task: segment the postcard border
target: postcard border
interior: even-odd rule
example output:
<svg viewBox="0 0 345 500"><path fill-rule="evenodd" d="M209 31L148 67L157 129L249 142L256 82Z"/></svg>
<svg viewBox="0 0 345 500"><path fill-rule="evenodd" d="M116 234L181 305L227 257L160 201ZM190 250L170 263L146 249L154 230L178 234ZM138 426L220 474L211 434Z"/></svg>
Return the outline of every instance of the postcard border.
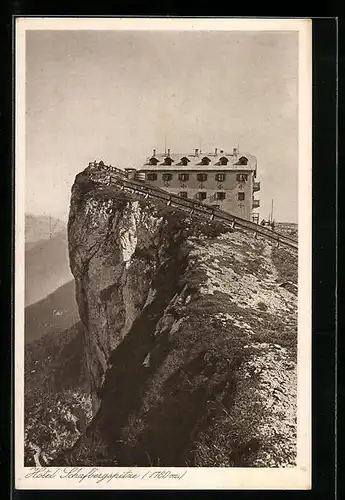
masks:
<svg viewBox="0 0 345 500"><path fill-rule="evenodd" d="M18 179L17 177L17 181L18 183ZM18 221L17 220L17 222L18 222ZM310 235L309 236L310 238ZM17 248L18 248L18 247L17 246Z"/></svg>

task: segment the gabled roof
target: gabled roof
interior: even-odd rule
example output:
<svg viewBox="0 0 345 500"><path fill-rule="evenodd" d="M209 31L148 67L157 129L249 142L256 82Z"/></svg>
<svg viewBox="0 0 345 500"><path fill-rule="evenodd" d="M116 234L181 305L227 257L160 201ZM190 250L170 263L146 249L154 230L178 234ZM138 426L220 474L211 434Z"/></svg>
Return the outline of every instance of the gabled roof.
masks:
<svg viewBox="0 0 345 500"><path fill-rule="evenodd" d="M200 165L208 165L211 161L211 160L208 156L204 156L202 157L201 157L199 162L197 163Z"/></svg>
<svg viewBox="0 0 345 500"><path fill-rule="evenodd" d="M152 157L148 159L149 164L151 161L155 161L157 164L159 161L156 157L152 156Z"/></svg>
<svg viewBox="0 0 345 500"><path fill-rule="evenodd" d="M240 155L240 156L235 164L242 165L240 164L244 165L247 163L243 162L244 163L240 162L243 160L247 160L248 163L249 159L244 155Z"/></svg>
<svg viewBox="0 0 345 500"><path fill-rule="evenodd" d="M219 160L215 163L218 165L224 165L228 164L230 159L227 157L223 155L218 159Z"/></svg>
<svg viewBox="0 0 345 500"><path fill-rule="evenodd" d="M169 163L170 162L172 163L176 161L172 158L173 157L167 156L166 157L162 159L161 164L165 164L165 162Z"/></svg>

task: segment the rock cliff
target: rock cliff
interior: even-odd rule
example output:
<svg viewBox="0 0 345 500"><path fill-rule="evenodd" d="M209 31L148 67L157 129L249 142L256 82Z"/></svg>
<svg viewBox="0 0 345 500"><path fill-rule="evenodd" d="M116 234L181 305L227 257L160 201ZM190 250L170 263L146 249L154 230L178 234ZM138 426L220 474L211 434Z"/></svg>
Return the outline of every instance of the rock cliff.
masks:
<svg viewBox="0 0 345 500"><path fill-rule="evenodd" d="M160 205L109 186L106 176L93 177L87 169L77 176L72 191L68 231L70 266L75 279L78 308L85 333L87 366L92 392L94 417L87 430L72 449L61 454L56 463L77 465L184 466L294 466L296 457L297 262L294 254L239 232L231 232L219 225L200 220L176 209Z"/></svg>

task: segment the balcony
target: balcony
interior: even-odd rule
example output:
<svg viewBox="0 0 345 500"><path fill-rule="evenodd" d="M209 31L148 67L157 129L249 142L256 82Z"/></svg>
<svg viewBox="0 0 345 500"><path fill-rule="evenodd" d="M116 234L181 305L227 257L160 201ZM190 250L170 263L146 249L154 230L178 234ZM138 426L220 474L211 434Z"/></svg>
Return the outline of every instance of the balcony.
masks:
<svg viewBox="0 0 345 500"><path fill-rule="evenodd" d="M253 192L256 192L260 190L260 181L254 181L253 186Z"/></svg>
<svg viewBox="0 0 345 500"><path fill-rule="evenodd" d="M261 207L260 206L260 200L254 199L253 198L252 207L253 209Z"/></svg>

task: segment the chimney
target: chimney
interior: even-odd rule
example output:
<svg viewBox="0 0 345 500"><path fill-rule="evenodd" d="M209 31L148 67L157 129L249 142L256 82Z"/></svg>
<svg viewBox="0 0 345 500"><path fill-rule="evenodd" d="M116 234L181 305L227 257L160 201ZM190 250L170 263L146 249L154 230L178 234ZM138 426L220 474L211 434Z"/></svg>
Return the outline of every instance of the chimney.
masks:
<svg viewBox="0 0 345 500"><path fill-rule="evenodd" d="M199 149L195 149L195 156L198 157L199 155Z"/></svg>
<svg viewBox="0 0 345 500"><path fill-rule="evenodd" d="M156 155L156 149L153 149L153 157L157 156Z"/></svg>
<svg viewBox="0 0 345 500"><path fill-rule="evenodd" d="M170 156L170 148L168 148L168 153L167 154L169 158Z"/></svg>
<svg viewBox="0 0 345 500"><path fill-rule="evenodd" d="M215 156L217 155L217 151L218 151L216 147L214 152Z"/></svg>
<svg viewBox="0 0 345 500"><path fill-rule="evenodd" d="M237 156L237 152L238 152L236 147L233 147L233 156Z"/></svg>

